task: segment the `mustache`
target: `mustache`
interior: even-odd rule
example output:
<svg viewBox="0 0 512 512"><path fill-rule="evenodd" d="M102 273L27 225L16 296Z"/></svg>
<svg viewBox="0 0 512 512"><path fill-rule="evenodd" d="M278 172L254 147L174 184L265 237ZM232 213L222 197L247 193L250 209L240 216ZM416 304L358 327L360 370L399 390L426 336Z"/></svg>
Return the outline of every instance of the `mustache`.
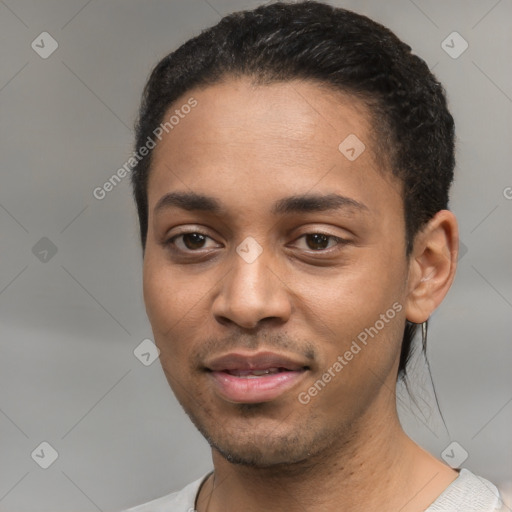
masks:
<svg viewBox="0 0 512 512"><path fill-rule="evenodd" d="M241 349L248 349L256 352L261 349L298 355L303 359L310 361L314 361L316 357L316 351L315 346L311 341L305 340L297 341L290 338L287 334L281 333L260 333L253 335L234 333L226 337L221 338L213 336L207 337L194 352L192 356L192 365L195 369L203 367L203 362L207 359L217 355Z"/></svg>

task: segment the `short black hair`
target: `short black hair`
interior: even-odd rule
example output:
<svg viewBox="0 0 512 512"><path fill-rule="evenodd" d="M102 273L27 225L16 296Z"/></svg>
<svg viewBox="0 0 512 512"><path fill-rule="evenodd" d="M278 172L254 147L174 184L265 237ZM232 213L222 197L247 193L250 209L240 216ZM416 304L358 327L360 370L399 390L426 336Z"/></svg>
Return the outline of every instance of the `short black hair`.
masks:
<svg viewBox="0 0 512 512"><path fill-rule="evenodd" d="M146 144L172 104L191 89L216 84L233 77L249 77L256 83L262 84L302 79L354 96L367 105L371 114L372 135L393 174L401 179L406 231L406 255L410 256L415 235L439 210L447 209L455 162L454 149L454 121L448 109L444 89L423 60L412 53L411 48L387 28L363 15L315 1L303 1L295 3L278 2L227 15L213 27L206 29L161 60L153 70L144 89L136 129L135 151ZM148 226L147 186L152 154L152 150L133 166L131 176L134 196L138 210L142 248L144 253ZM411 344L417 325L407 320L403 337L398 376L405 377L407 362L411 354Z"/></svg>

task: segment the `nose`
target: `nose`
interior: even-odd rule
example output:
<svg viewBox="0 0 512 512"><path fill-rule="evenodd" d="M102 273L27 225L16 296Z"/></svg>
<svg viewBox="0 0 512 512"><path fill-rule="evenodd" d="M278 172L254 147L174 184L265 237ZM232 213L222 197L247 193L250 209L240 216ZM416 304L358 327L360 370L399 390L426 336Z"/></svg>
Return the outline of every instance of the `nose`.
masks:
<svg viewBox="0 0 512 512"><path fill-rule="evenodd" d="M233 263L230 270L225 276L222 281L220 290L213 303L213 314L217 321L222 324L234 323L241 327L248 329L255 329L261 321L273 321L279 324L286 322L289 318L291 311L290 297L288 285L272 263L270 249L265 249L255 258L244 258L242 252L233 252Z"/></svg>

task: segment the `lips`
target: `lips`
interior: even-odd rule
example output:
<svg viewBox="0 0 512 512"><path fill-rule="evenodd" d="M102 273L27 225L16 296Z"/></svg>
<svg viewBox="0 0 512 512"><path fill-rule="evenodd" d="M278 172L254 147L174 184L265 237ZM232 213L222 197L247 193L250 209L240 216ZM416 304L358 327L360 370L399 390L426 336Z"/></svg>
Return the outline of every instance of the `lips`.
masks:
<svg viewBox="0 0 512 512"><path fill-rule="evenodd" d="M304 362L292 357L270 352L263 352L258 354L248 353L231 353L208 361L205 365L205 369L211 378L216 393L224 400L235 403L252 403L267 402L275 399L293 387L302 379L309 368Z"/></svg>
<svg viewBox="0 0 512 512"><path fill-rule="evenodd" d="M227 374L236 376L242 378L256 378L268 375L271 375L285 371L292 371L282 367L273 367L271 368L262 369L242 370L237 369L233 370L224 370Z"/></svg>
<svg viewBox="0 0 512 512"><path fill-rule="evenodd" d="M264 370L272 368L281 368L285 370L298 370L308 366L303 363L290 357L272 352L263 352L256 354L232 353L216 358L205 364L206 368L212 371L260 370Z"/></svg>

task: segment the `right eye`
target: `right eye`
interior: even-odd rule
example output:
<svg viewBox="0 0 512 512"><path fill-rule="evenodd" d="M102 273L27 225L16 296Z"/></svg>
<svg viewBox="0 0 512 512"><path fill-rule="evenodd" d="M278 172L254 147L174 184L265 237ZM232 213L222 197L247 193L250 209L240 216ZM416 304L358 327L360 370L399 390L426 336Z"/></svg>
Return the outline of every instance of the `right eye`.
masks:
<svg viewBox="0 0 512 512"><path fill-rule="evenodd" d="M196 231L191 231L189 232L185 232L175 235L164 242L164 246L173 246L170 248L183 252L197 252L198 249L204 249L204 244L207 239L214 240L207 235L203 233Z"/></svg>

